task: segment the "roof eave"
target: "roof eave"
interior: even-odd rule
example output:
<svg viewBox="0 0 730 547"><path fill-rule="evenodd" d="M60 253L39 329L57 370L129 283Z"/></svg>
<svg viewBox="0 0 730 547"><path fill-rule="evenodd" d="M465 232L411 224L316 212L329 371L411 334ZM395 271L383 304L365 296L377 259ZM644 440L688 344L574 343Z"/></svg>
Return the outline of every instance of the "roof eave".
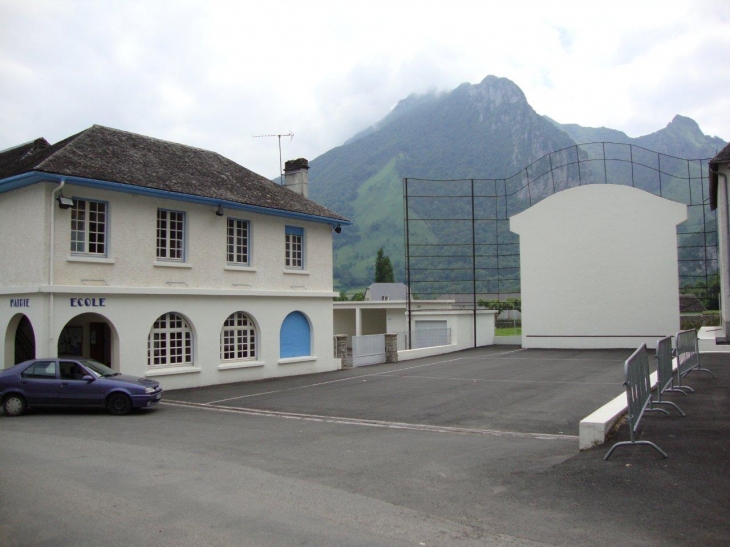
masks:
<svg viewBox="0 0 730 547"><path fill-rule="evenodd" d="M324 223L333 226L347 226L353 224L349 220L321 216L280 209L271 208L212 198L133 185L74 176L38 171L33 171L0 180L0 194L20 188L41 182L59 182L64 181L68 184L97 188L130 194L143 195L216 207L220 205L225 208L312 222Z"/></svg>
<svg viewBox="0 0 730 547"><path fill-rule="evenodd" d="M714 211L717 209L718 201L718 168L722 165L726 165L730 164L730 160L723 160L719 161L715 160L711 160L708 164L709 180L709 196L710 210Z"/></svg>

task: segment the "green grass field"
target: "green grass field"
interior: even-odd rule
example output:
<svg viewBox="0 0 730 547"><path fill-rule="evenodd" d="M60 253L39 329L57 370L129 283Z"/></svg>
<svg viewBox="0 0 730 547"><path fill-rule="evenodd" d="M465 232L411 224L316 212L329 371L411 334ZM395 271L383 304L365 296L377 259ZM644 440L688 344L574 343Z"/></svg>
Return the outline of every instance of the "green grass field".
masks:
<svg viewBox="0 0 730 547"><path fill-rule="evenodd" d="M495 336L517 336L521 335L521 327L513 327L509 328L495 328Z"/></svg>

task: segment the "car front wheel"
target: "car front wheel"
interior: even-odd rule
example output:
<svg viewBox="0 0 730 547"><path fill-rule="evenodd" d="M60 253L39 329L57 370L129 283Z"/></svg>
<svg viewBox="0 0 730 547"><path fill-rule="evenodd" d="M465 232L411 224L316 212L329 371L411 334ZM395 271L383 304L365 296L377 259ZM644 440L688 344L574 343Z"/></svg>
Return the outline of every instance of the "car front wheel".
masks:
<svg viewBox="0 0 730 547"><path fill-rule="evenodd" d="M110 413L114 415L125 415L130 413L132 409L132 403L129 397L122 393L114 393L109 398L107 404L107 408Z"/></svg>
<svg viewBox="0 0 730 547"><path fill-rule="evenodd" d="M3 409L6 416L11 417L19 416L25 413L27 406L25 399L20 394L10 394L3 400Z"/></svg>

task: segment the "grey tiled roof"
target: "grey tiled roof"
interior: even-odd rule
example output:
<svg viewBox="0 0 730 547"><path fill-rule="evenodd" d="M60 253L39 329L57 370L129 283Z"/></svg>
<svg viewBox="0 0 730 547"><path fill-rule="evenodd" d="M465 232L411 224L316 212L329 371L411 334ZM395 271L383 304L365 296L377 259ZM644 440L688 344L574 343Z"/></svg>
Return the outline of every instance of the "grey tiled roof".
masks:
<svg viewBox="0 0 730 547"><path fill-rule="evenodd" d="M389 300L407 300L408 289L406 285L402 283L373 283L368 288L368 292L369 300L374 301L381 301L385 297Z"/></svg>
<svg viewBox="0 0 730 547"><path fill-rule="evenodd" d="M730 144L727 144L711 161L711 163L721 163L730 162Z"/></svg>
<svg viewBox="0 0 730 547"><path fill-rule="evenodd" d="M112 182L219 200L347 222L345 218L318 204L277 184L214 152L96 125L51 146L43 138L0 153L0 180L34 171Z"/></svg>

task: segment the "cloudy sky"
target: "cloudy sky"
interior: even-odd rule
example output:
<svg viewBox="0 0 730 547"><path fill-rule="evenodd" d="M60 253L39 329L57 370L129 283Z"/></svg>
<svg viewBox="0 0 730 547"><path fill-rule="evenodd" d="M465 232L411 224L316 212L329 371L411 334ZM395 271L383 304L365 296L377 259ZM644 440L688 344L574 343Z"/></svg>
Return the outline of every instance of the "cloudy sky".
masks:
<svg viewBox="0 0 730 547"><path fill-rule="evenodd" d="M661 129L678 113L695 119L704 132L730 141L730 3L726 0L599 1L426 1L371 0L357 3L339 1L109 0L0 0L0 150L43 136L53 143L95 124L99 124L214 150L268 177L276 176L279 162L277 138L252 138L256 135L294 133L294 139L282 138L283 158L315 158L385 116L402 99L412 93L450 90L464 82L477 83L490 74L509 78L521 88L536 111L562 122L619 129L634 137Z"/></svg>

